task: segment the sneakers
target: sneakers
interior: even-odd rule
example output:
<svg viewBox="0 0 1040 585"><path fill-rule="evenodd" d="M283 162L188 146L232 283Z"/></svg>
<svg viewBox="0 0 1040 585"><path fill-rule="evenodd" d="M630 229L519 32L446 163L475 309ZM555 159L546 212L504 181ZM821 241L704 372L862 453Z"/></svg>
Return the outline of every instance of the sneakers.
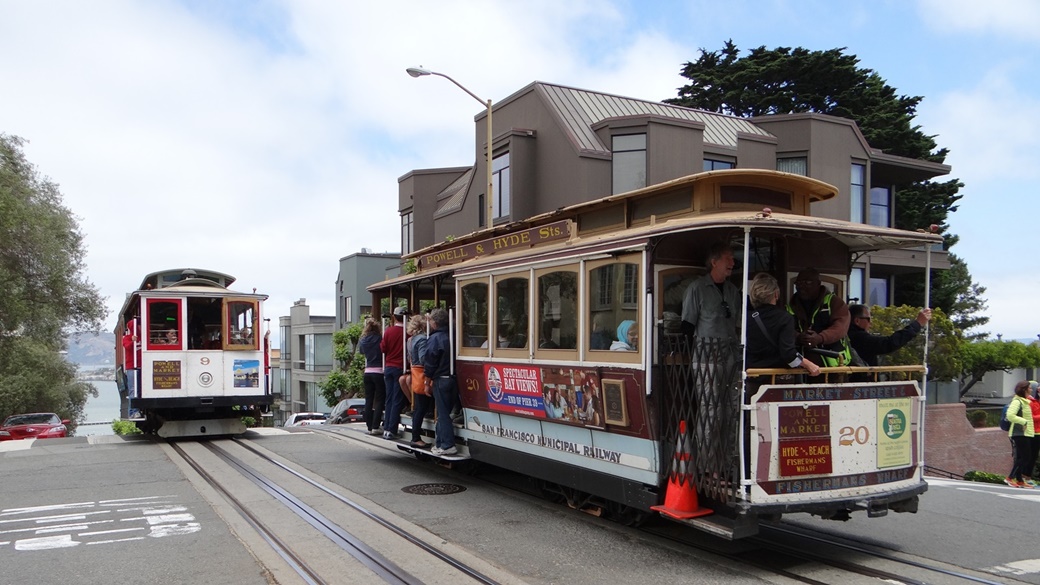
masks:
<svg viewBox="0 0 1040 585"><path fill-rule="evenodd" d="M442 449L436 446L430 451L435 455L439 456L450 455L456 455L458 452L456 447L453 445L447 449Z"/></svg>
<svg viewBox="0 0 1040 585"><path fill-rule="evenodd" d="M1005 478L1005 483L1009 486L1017 488L1024 488L1031 489L1035 486L1030 485L1024 481L1022 482L1010 477Z"/></svg>
<svg viewBox="0 0 1040 585"><path fill-rule="evenodd" d="M376 428L368 431L368 434L371 435L376 436L381 435L384 431L383 432L381 428Z"/></svg>
<svg viewBox="0 0 1040 585"><path fill-rule="evenodd" d="M399 433L392 433L389 431L384 431L382 437L383 439L392 440L400 439L403 436Z"/></svg>

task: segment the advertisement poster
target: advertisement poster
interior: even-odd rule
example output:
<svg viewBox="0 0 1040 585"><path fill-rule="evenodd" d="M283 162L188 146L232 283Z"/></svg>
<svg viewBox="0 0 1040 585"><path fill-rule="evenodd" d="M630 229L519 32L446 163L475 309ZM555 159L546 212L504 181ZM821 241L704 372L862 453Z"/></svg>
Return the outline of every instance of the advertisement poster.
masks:
<svg viewBox="0 0 1040 585"><path fill-rule="evenodd" d="M909 465L911 461L911 434L908 427L912 406L910 398L903 399L884 399L877 402L878 437L877 446L878 450L877 459L879 469Z"/></svg>
<svg viewBox="0 0 1040 585"><path fill-rule="evenodd" d="M488 365L485 370L488 392L488 399L490 410L545 418L545 413L541 390L541 377L539 368L524 366L510 366Z"/></svg>
<svg viewBox="0 0 1040 585"><path fill-rule="evenodd" d="M237 388L259 388L259 378L260 364L259 360L245 360L235 359L233 366L233 386Z"/></svg>
<svg viewBox="0 0 1040 585"><path fill-rule="evenodd" d="M593 373L571 368L545 368L515 365L484 365L484 373L488 390L488 402L490 410L511 414L524 415L564 423L602 428L604 424L603 404L598 377Z"/></svg>

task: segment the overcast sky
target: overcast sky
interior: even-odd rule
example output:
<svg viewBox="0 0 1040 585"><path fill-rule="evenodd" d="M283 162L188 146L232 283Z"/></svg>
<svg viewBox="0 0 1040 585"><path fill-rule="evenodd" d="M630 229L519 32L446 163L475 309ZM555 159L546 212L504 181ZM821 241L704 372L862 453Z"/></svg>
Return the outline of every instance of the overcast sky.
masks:
<svg viewBox="0 0 1040 585"><path fill-rule="evenodd" d="M798 46L819 51L843 46L905 95L924 95L916 122L952 153L946 161L965 184L960 208L949 221L961 242L952 250L966 259L974 279L987 289L991 332L1014 340L1040 335L1035 299L1040 293L1036 247L1040 137L1040 3L1033 0L907 0L837 3L830 0L728 1L399 1L0 0L0 131L27 139L26 154L42 173L60 185L66 205L79 217L88 250L86 273L108 299L110 324L125 295L147 272L176 267L205 267L237 276L236 289L270 294L267 317L286 316L294 300L306 298L313 314L333 315L338 259L367 248L379 253L400 251L396 179L413 169L472 165L474 161L474 118L482 107L444 78L409 78L404 69L420 65L450 75L484 99L499 101L535 80L650 100L676 97L682 64L732 39L740 48Z"/></svg>

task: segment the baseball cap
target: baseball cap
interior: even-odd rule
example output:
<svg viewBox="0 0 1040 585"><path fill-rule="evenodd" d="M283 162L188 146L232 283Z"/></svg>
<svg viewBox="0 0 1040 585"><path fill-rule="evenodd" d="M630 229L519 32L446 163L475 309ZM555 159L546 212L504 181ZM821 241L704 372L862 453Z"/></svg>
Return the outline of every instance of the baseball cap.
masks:
<svg viewBox="0 0 1040 585"><path fill-rule="evenodd" d="M400 306L395 308L393 314L396 316L403 316L411 314L407 308L408 307Z"/></svg>

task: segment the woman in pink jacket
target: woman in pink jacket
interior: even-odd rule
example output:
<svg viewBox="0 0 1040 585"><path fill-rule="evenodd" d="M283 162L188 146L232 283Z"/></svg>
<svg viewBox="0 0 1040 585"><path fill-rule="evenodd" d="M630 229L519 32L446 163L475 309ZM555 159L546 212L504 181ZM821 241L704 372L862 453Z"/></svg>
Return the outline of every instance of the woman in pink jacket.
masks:
<svg viewBox="0 0 1040 585"><path fill-rule="evenodd" d="M1038 381L1029 381L1029 390L1027 396L1031 409L1032 417L1034 424L1034 436L1031 440L1031 459L1027 468L1023 470L1024 482L1035 488L1037 484L1034 478L1034 473L1037 461L1040 456L1040 434L1036 434L1035 430L1040 429L1040 397L1038 397Z"/></svg>

